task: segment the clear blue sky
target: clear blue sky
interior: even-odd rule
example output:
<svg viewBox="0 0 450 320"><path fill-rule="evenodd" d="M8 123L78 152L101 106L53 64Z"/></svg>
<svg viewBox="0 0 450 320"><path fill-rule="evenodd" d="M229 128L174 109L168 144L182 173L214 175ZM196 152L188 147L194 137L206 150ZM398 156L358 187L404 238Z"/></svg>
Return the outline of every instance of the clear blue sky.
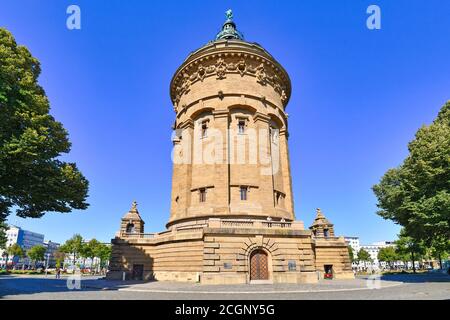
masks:
<svg viewBox="0 0 450 320"><path fill-rule="evenodd" d="M46 235L46 240L63 241L75 233L109 242L118 228L121 216L130 208L132 200L136 199L148 232L162 231L169 216L171 181L171 127L174 115L169 97L169 82L175 70L188 54L211 40L222 25L225 11L232 7L237 25L248 41L260 43L287 69L292 81L293 92L287 111L290 116L290 153L296 217L310 226L318 206L335 225L337 234L359 236L364 243L395 238L399 227L376 216L376 200L371 189L387 169L399 165L407 154L407 144L421 125L430 123L446 100L450 99L450 1L410 0L262 1L126 1L58 0L48 1L0 0L0 26L11 30L19 44L26 45L43 66L40 81L51 101L51 112L69 131L73 147L66 159L76 162L90 182L89 209L68 214L50 213L40 219L22 219L11 215L9 222ZM66 9L72 3L81 7L82 30L66 29ZM366 9L372 3L381 7L382 30L368 30Z"/></svg>

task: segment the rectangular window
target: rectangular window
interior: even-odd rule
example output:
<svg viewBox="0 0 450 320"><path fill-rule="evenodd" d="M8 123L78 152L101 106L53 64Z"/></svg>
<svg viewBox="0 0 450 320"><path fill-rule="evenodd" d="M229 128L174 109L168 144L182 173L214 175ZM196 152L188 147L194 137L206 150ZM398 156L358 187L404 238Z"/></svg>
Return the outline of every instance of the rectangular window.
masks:
<svg viewBox="0 0 450 320"><path fill-rule="evenodd" d="M277 144L278 144L279 140L279 129L276 128L271 126L269 129L270 138L272 143Z"/></svg>
<svg viewBox="0 0 450 320"><path fill-rule="evenodd" d="M238 130L239 134L244 134L245 132L245 120L239 120L238 123Z"/></svg>
<svg viewBox="0 0 450 320"><path fill-rule="evenodd" d="M202 126L201 132L202 138L206 138L207 136L207 124L208 123L204 122L203 121Z"/></svg>
<svg viewBox="0 0 450 320"><path fill-rule="evenodd" d="M296 261L289 261L288 264L288 270L291 271L296 271Z"/></svg>
<svg viewBox="0 0 450 320"><path fill-rule="evenodd" d="M245 200L247 200L247 194L248 188L246 187L240 187L240 199L244 201Z"/></svg>
<svg viewBox="0 0 450 320"><path fill-rule="evenodd" d="M281 194L278 192L277 191L275 195L276 199L276 205L279 205L280 203Z"/></svg>
<svg viewBox="0 0 450 320"><path fill-rule="evenodd" d="M206 190L207 189L203 188L199 190L199 194L200 196L199 201L201 202L205 202L206 200Z"/></svg>

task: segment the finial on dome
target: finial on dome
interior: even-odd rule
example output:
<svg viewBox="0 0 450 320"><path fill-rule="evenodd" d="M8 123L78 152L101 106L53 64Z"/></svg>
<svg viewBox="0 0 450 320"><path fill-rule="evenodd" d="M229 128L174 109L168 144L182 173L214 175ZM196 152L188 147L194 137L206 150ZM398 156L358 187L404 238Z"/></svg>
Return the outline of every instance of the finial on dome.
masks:
<svg viewBox="0 0 450 320"><path fill-rule="evenodd" d="M131 210L129 211L137 211L137 203L138 202L134 201L133 200Z"/></svg>
<svg viewBox="0 0 450 320"><path fill-rule="evenodd" d="M320 208L317 208L316 211L316 217L324 218L322 217L324 217Z"/></svg>
<svg viewBox="0 0 450 320"><path fill-rule="evenodd" d="M236 39L243 40L244 38L242 34L236 29L236 25L233 20L233 13L231 9L230 9L225 12L226 18L226 20L222 27L222 30L216 35L216 39L214 40L229 39Z"/></svg>
<svg viewBox="0 0 450 320"><path fill-rule="evenodd" d="M232 10L230 9L229 9L225 12L227 19L228 20L232 20L233 16Z"/></svg>

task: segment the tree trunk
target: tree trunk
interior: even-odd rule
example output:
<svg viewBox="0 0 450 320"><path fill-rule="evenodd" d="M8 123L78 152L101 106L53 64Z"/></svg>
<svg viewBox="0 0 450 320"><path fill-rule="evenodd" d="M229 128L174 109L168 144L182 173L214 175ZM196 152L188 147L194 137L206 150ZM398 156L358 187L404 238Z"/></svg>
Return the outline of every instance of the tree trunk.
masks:
<svg viewBox="0 0 450 320"><path fill-rule="evenodd" d="M414 261L415 263L414 251L411 251L412 262L413 272L415 275L416 271L415 265Z"/></svg>
<svg viewBox="0 0 450 320"><path fill-rule="evenodd" d="M441 271L443 269L442 264L442 258L440 253L439 252L438 256L440 268Z"/></svg>
<svg viewBox="0 0 450 320"><path fill-rule="evenodd" d="M91 270L91 274L95 274L94 263L94 261L95 257L91 257L91 264L90 268Z"/></svg>

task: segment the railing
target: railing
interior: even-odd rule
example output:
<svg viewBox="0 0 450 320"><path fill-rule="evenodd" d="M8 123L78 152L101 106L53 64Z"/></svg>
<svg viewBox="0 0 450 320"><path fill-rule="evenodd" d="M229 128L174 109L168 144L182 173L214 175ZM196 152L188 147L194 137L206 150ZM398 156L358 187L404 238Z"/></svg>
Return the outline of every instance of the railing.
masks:
<svg viewBox="0 0 450 320"><path fill-rule="evenodd" d="M127 238L154 238L156 234L154 233L130 233L124 232L123 234L122 232L122 237Z"/></svg>
<svg viewBox="0 0 450 320"><path fill-rule="evenodd" d="M252 227L254 226L254 222L251 220L221 220L221 226L224 227Z"/></svg>
<svg viewBox="0 0 450 320"><path fill-rule="evenodd" d="M179 232L189 232L198 231L202 231L205 225L195 225L193 226L181 227L176 229L178 233Z"/></svg>
<svg viewBox="0 0 450 320"><path fill-rule="evenodd" d="M263 227L272 228L290 228L292 224L290 223L292 222L279 222L265 221L260 222L262 223Z"/></svg>
<svg viewBox="0 0 450 320"><path fill-rule="evenodd" d="M215 218L210 220L205 224L201 224L179 227L174 226L174 229L172 229L157 233L132 233L122 232L119 237L126 238L131 238L148 239L171 234L175 232L181 233L202 231L207 226L211 228L281 228L290 228L303 230L303 224L281 221L273 221L250 219L223 219ZM333 239L338 237L328 237L327 239Z"/></svg>
<svg viewBox="0 0 450 320"><path fill-rule="evenodd" d="M244 227L251 228L290 228L293 224L290 222L273 221L255 220L223 219L221 219L220 222L221 227L231 227L246 228Z"/></svg>

